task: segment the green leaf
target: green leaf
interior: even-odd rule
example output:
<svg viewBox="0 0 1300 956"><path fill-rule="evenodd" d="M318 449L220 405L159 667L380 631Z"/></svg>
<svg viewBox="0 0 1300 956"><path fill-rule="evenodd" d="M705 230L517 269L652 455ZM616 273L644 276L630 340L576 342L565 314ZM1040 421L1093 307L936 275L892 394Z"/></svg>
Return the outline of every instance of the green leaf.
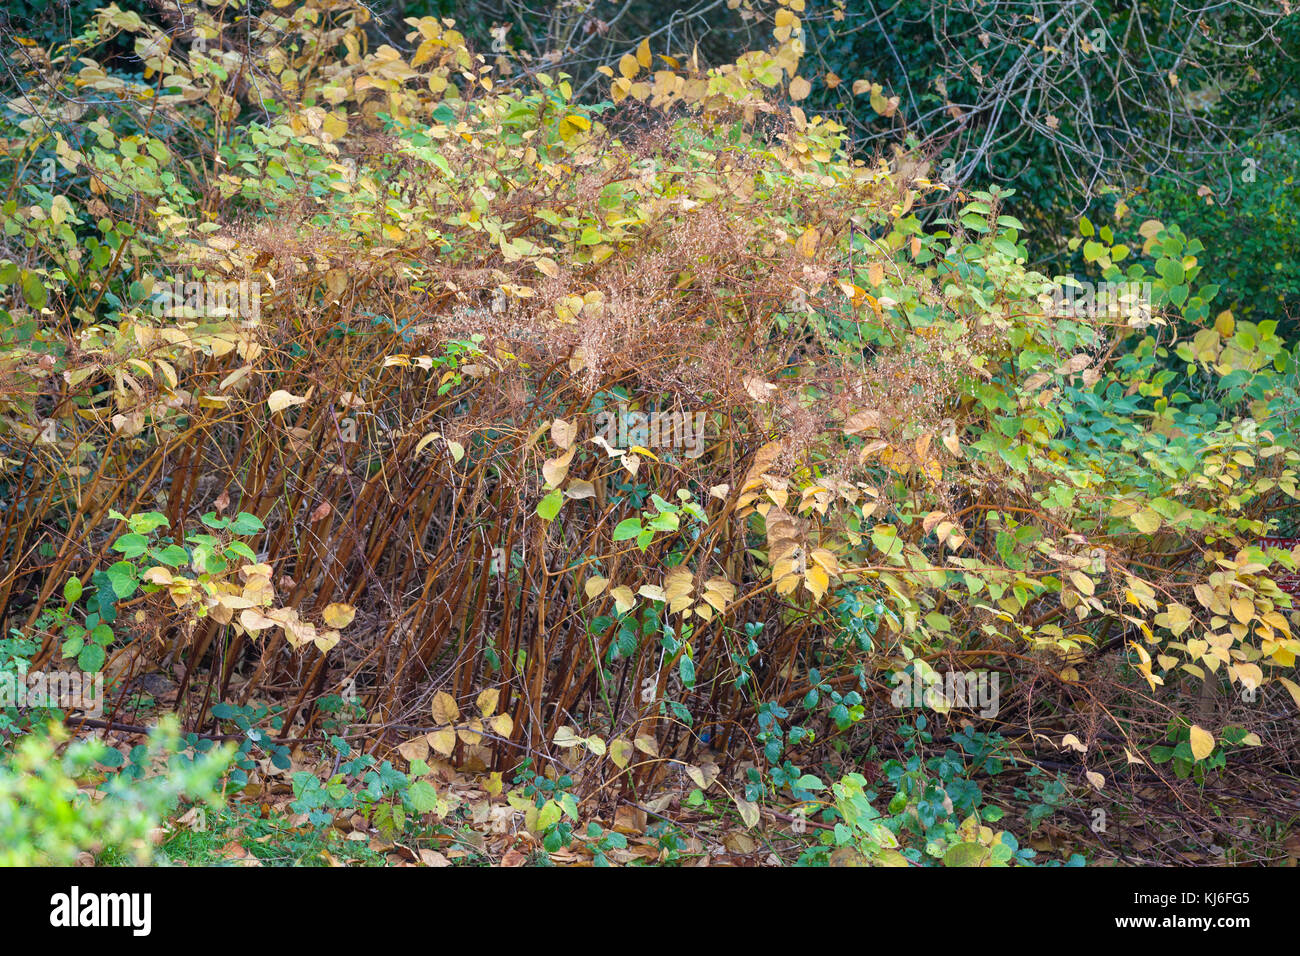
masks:
<svg viewBox="0 0 1300 956"><path fill-rule="evenodd" d="M255 516L241 511L230 524L229 529L234 535L247 536L257 534L266 529L263 522Z"/></svg>
<svg viewBox="0 0 1300 956"><path fill-rule="evenodd" d="M112 549L122 554L127 558L134 558L138 557L146 552L148 545L147 539L144 535L136 533L129 533L118 538L112 545Z"/></svg>
<svg viewBox="0 0 1300 956"><path fill-rule="evenodd" d="M154 550L151 554L153 558L161 564L174 568L189 562L190 556L187 550L172 543L164 548Z"/></svg>
<svg viewBox="0 0 1300 956"><path fill-rule="evenodd" d="M225 549L227 555L235 555L240 557L251 563L255 563L258 559L254 551L245 543L236 541L229 544Z"/></svg>
<svg viewBox="0 0 1300 956"><path fill-rule="evenodd" d="M40 310L48 303L48 291L41 277L35 273L24 270L21 281L23 295L28 304L34 309Z"/></svg>
<svg viewBox="0 0 1300 956"><path fill-rule="evenodd" d="M106 653L104 648L97 644L88 644L80 652L77 659L78 667L85 672L92 673L98 672L104 665L106 658Z"/></svg>
<svg viewBox="0 0 1300 956"><path fill-rule="evenodd" d="M161 527L169 527L169 521L166 516L158 512L149 512L134 515L126 519L129 529L138 534L148 534ZM122 520L122 516L113 511L110 516Z"/></svg>
<svg viewBox="0 0 1300 956"><path fill-rule="evenodd" d="M138 582L135 567L126 561L119 561L109 567L107 574L113 590L119 600L125 600L134 594L138 586Z"/></svg>
<svg viewBox="0 0 1300 956"><path fill-rule="evenodd" d="M561 807L566 816L575 821L577 821L579 814L575 795L570 792L565 792L560 798Z"/></svg>
<svg viewBox="0 0 1300 956"><path fill-rule="evenodd" d="M656 531L673 531L678 529L680 520L677 514L670 512L666 512L653 517L646 526L650 529Z"/></svg>
<svg viewBox="0 0 1300 956"><path fill-rule="evenodd" d="M556 488L546 495L537 506L536 513L546 521L552 521L558 513L563 502L563 494L561 489Z"/></svg>
<svg viewBox="0 0 1300 956"><path fill-rule="evenodd" d="M70 577L64 586L63 593L65 600L71 603L75 602L80 599L83 592L82 584L78 578L74 577Z"/></svg>
<svg viewBox="0 0 1300 956"><path fill-rule="evenodd" d="M948 849L943 858L943 866L948 867L978 867L989 857L989 850L978 843L964 842L955 845Z"/></svg>
<svg viewBox="0 0 1300 956"><path fill-rule="evenodd" d="M554 800L550 800L543 806L538 814L536 828L539 831L544 831L559 821L563 812L559 803Z"/></svg>
<svg viewBox="0 0 1300 956"><path fill-rule="evenodd" d="M417 811L422 813L434 811L438 806L438 799L435 789L428 781L419 780L408 787L408 797L413 808Z"/></svg>
<svg viewBox="0 0 1300 956"><path fill-rule="evenodd" d="M643 532L639 518L629 518L620 522L615 528L613 534L613 541L617 542L630 539L635 538Z"/></svg>

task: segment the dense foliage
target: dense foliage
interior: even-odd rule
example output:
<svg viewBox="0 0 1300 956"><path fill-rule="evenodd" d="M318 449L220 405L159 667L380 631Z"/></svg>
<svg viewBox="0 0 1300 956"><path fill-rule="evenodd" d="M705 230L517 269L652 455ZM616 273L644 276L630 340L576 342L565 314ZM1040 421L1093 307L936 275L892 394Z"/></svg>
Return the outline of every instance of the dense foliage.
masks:
<svg viewBox="0 0 1300 956"><path fill-rule="evenodd" d="M1300 703L1291 599L1271 578L1300 555L1259 543L1296 500L1295 358L1276 326L1222 309L1203 245L1172 223L1144 220L1132 245L1086 220L1074 244L1090 277L1047 277L1028 268L1025 229L995 187L953 199L918 158L853 159L841 125L785 103L806 96L798 2L769 10L773 46L711 69L639 48L608 68L609 100L581 106L563 74L505 84L445 19L408 18L407 52L369 42L366 8L347 0L276 3L256 22L217 2L199 10L184 36L111 4L65 46L25 46L30 66L3 110L4 244L0 272L0 596L8 627L37 642L33 667L72 659L122 689L142 671L178 666L177 709L196 732L273 699L285 734L343 740L336 701L354 702L370 748L408 767L355 765L386 813L449 813L432 790L457 772L479 772L552 851L568 843L584 803L628 793L650 802L686 777L704 798L724 793L750 827L765 806L822 813L827 835L809 861L843 851L886 863L1031 863L963 775L997 773L989 734L1018 727L1017 760L1077 758L1078 784L1103 796L1174 758L1181 777L1282 734ZM891 687L974 665L1007 675L997 719L947 727L955 748L929 764L915 748L931 741L924 718L907 728L905 753L864 776L879 714L898 716ZM343 778L293 778L304 812L357 806ZM132 68L96 61L96 50L130 41ZM241 785L290 758L244 762ZM1240 711L1241 694L1286 705ZM589 830L601 855L620 848Z"/></svg>

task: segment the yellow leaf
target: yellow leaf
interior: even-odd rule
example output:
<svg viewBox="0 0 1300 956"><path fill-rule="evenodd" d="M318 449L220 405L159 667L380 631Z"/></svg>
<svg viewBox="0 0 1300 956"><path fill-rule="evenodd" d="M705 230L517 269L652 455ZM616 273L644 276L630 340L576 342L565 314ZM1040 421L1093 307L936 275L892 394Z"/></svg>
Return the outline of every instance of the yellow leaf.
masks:
<svg viewBox="0 0 1300 956"><path fill-rule="evenodd" d="M636 603L635 598L629 587L624 586L620 586L610 590L610 595L614 598L616 609L619 613L625 613L633 608Z"/></svg>
<svg viewBox="0 0 1300 956"><path fill-rule="evenodd" d="M619 72L626 78L630 80L635 78L639 70L639 65L637 60L632 54L624 54L619 61Z"/></svg>
<svg viewBox="0 0 1300 956"><path fill-rule="evenodd" d="M338 630L331 629L321 632L317 632L312 639L317 649L323 653L327 652L339 643L341 636Z"/></svg>
<svg viewBox="0 0 1300 956"><path fill-rule="evenodd" d="M431 706L431 713L434 720L440 724L450 724L459 718L460 714L458 706L454 698L445 692L439 692L434 695Z"/></svg>
<svg viewBox="0 0 1300 956"><path fill-rule="evenodd" d="M733 798L740 813L742 821L747 828L752 828L759 822L760 816L760 812L757 804L737 796Z"/></svg>
<svg viewBox="0 0 1300 956"><path fill-rule="evenodd" d="M815 601L820 602L829 585L829 577L823 568L816 564L810 564L805 571L804 584L813 595Z"/></svg>
<svg viewBox="0 0 1300 956"><path fill-rule="evenodd" d="M605 590L608 584L608 579L600 576L591 576L584 584L584 591L588 599L594 598Z"/></svg>
<svg viewBox="0 0 1300 956"><path fill-rule="evenodd" d="M642 68L649 69L652 65L652 58L649 45L648 38L644 38L641 42L636 51L636 60Z"/></svg>
<svg viewBox="0 0 1300 956"><path fill-rule="evenodd" d="M173 579L171 572L167 568L160 566L156 566L150 568L143 573L142 578L149 583L159 585L166 585L171 583Z"/></svg>
<svg viewBox="0 0 1300 956"><path fill-rule="evenodd" d="M454 728L445 726L426 735L426 739L433 750L444 756L449 756L453 753L456 743L456 733Z"/></svg>
<svg viewBox="0 0 1300 956"><path fill-rule="evenodd" d="M483 728L482 721L476 718L466 725L463 725L457 728L457 733L461 741L468 745L473 746L480 744L482 741L482 736L481 732Z"/></svg>
<svg viewBox="0 0 1300 956"><path fill-rule="evenodd" d="M578 430L578 426L558 418L552 422L550 433L553 441L563 450L569 449L573 442Z"/></svg>
<svg viewBox="0 0 1300 956"><path fill-rule="evenodd" d="M715 764L707 764L702 767L687 765L686 771L691 780L702 790L707 790L719 775L719 767Z"/></svg>
<svg viewBox="0 0 1300 956"><path fill-rule="evenodd" d="M853 435L866 430L877 428L881 425L882 421L881 413L874 409L863 409L854 413L847 418L842 427L845 435Z"/></svg>
<svg viewBox="0 0 1300 956"><path fill-rule="evenodd" d="M805 258L811 259L814 255L819 236L818 230L810 225L795 242L795 250L797 254Z"/></svg>
<svg viewBox="0 0 1300 956"><path fill-rule="evenodd" d="M1294 702L1299 709L1300 707L1300 686L1287 678L1279 676L1277 679L1285 687L1292 697Z"/></svg>
<svg viewBox="0 0 1300 956"><path fill-rule="evenodd" d="M1070 572L1068 576L1071 582L1083 595L1092 596L1095 592L1095 587L1094 583L1090 577L1082 572L1077 570Z"/></svg>
<svg viewBox="0 0 1300 956"><path fill-rule="evenodd" d="M499 696L499 689L493 688L483 690L476 699L476 705L480 712L485 717L491 717L495 712L498 704Z"/></svg>
<svg viewBox="0 0 1300 956"><path fill-rule="evenodd" d="M1230 605L1233 617L1243 624L1248 624L1254 615L1254 604L1248 599L1239 597L1232 599Z"/></svg>
<svg viewBox="0 0 1300 956"><path fill-rule="evenodd" d="M272 413L276 413L290 406L304 403L306 399L294 395L284 390L276 390L267 398L267 405Z"/></svg>
<svg viewBox="0 0 1300 956"><path fill-rule="evenodd" d="M1087 749L1074 734L1067 734L1063 737L1060 745L1062 749L1069 747L1074 750L1081 753L1086 753Z"/></svg>
<svg viewBox="0 0 1300 956"><path fill-rule="evenodd" d="M1263 682L1263 673L1261 668L1256 664L1245 662L1237 662L1232 665L1232 670L1245 687L1252 689L1260 687Z"/></svg>
<svg viewBox="0 0 1300 956"><path fill-rule="evenodd" d="M1161 519L1160 515L1150 508L1146 508L1136 513L1132 517L1132 521L1134 525L1140 531L1146 534L1152 534L1161 526Z"/></svg>
<svg viewBox="0 0 1300 956"><path fill-rule="evenodd" d="M804 99L811 93L811 85L809 81L803 77L796 77L789 83L789 94L791 99L797 101Z"/></svg>
<svg viewBox="0 0 1300 956"><path fill-rule="evenodd" d="M1190 730L1190 747L1195 759L1199 761L1208 758L1215 748L1215 737L1198 725L1193 725Z"/></svg>
<svg viewBox="0 0 1300 956"><path fill-rule="evenodd" d="M418 456L421 451L435 440L441 437L440 433L436 432L430 432L423 436L414 448L413 456Z"/></svg>
<svg viewBox="0 0 1300 956"><path fill-rule="evenodd" d="M558 728L553 738L553 743L557 746L566 749L574 747L583 742L583 738L579 737L574 729L567 725Z"/></svg>
<svg viewBox="0 0 1300 956"><path fill-rule="evenodd" d="M550 459L544 462L542 470L544 478L548 485L552 487L558 486L567 474L568 468L576 452L576 447L570 447L565 454L557 458Z"/></svg>
<svg viewBox="0 0 1300 956"><path fill-rule="evenodd" d="M609 754L610 758L620 770L627 767L633 754L633 745L629 741L622 739L617 739L610 742L609 749Z"/></svg>
<svg viewBox="0 0 1300 956"><path fill-rule="evenodd" d="M255 633L278 625L277 621L264 615L253 609L246 609L241 612L239 620L242 627L251 633Z"/></svg>
<svg viewBox="0 0 1300 956"><path fill-rule="evenodd" d="M355 608L351 605L340 603L332 603L323 610L322 618L329 627L339 629L347 627L355 618Z"/></svg>
<svg viewBox="0 0 1300 956"><path fill-rule="evenodd" d="M427 757L430 749L427 737L421 736L400 744L397 749L400 755L408 761L423 760Z"/></svg>

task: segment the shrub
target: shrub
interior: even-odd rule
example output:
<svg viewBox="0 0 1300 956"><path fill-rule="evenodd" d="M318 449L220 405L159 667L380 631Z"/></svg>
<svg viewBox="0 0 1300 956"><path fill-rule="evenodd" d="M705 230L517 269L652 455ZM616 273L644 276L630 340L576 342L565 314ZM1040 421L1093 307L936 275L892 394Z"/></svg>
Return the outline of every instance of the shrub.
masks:
<svg viewBox="0 0 1300 956"><path fill-rule="evenodd" d="M800 92L798 47L785 10L773 48L706 71L692 61L652 73L648 46L619 64L606 104L579 105L563 75L500 87L445 21L409 19L410 60L388 46L364 53L365 8L342 0L274 10L239 41L182 52L157 27L110 5L67 52L46 54L8 117L25 150L5 160L22 190L0 210L14 252L1 266L0 434L10 506L0 546L17 560L0 589L29 630L70 574L93 575L123 535L114 515L159 514L178 547L226 511L252 517L256 586L190 551L184 582L160 563L131 622L163 641L115 632L110 672L133 650L212 668L215 697L288 692L284 727L321 718L313 702L351 687L406 760L453 759L468 769L514 766L520 746L576 762L590 785L656 779L694 751L702 729L733 760L754 760L733 796L747 824L772 788L790 790L815 742L848 741L891 674L982 659L1089 699L1122 738L1146 724L1146 692L1167 684L1284 688L1297 698L1290 600L1269 577L1297 557L1256 545L1297 494L1294 358L1269 325L1214 312L1195 243L1172 224L1144 223L1138 249L1099 229L1079 245L1102 279L1150 290L1096 314L1061 313L1055 280L1027 269L1022 230L1002 190L974 191L930 228L916 214L943 193L910 163L852 160L838 125L775 102L774 91ZM93 65L92 47L130 33L160 90ZM78 113L74 138L64 104L86 87L115 93L123 111ZM52 155L68 175L51 187L29 173ZM200 10L198 28L219 41L233 25ZM1201 760L1218 727L1193 726L1190 750ZM1098 658L1114 665L1114 684L1082 679ZM28 559L45 536L63 543L49 560ZM204 693L181 701L199 720L212 702ZM262 613L269 584L284 614Z"/></svg>
<svg viewBox="0 0 1300 956"><path fill-rule="evenodd" d="M230 754L226 748L192 761L177 751L178 735L174 721L160 726L150 745L132 756L147 766L158 759L167 761L164 772L138 777L115 774L92 789L86 781L103 777L102 765L120 764L121 754L98 741L86 739L67 744L68 735L61 724L50 724L46 731L24 735L0 766L0 866L73 865L83 851L97 854L110 848L140 864L154 859L152 832L182 797L207 804L214 810L222 804L216 789Z"/></svg>

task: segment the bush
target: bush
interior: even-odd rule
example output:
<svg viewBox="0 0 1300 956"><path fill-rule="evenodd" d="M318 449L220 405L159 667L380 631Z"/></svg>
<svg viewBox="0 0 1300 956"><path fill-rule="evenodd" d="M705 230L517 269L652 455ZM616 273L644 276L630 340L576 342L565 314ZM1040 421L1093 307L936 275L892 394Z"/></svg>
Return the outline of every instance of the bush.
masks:
<svg viewBox="0 0 1300 956"><path fill-rule="evenodd" d="M1148 690L1209 682L1212 695L1270 686L1295 694L1291 602L1268 574L1297 557L1256 543L1297 496L1294 358L1271 326L1215 312L1196 243L1173 224L1146 223L1132 249L1101 228L1079 244L1099 278L1145 290L1094 315L1057 309L1058 282L1027 268L1022 223L1006 213L1006 191L977 191L929 228L917 211L943 191L912 164L852 160L839 126L773 101L776 88L799 93L799 47L784 23L772 48L705 72L692 62L652 73L648 47L622 61L606 103L581 106L563 76L498 87L446 22L411 18L409 61L388 46L363 54L365 9L344 1L276 10L245 36L252 48L179 51L154 25L109 6L68 54L49 54L7 119L24 152L3 159L25 197L0 209L12 252L0 265L0 438L12 515L0 544L16 561L0 590L30 631L72 573L93 582L129 548L143 569L119 578L144 596L105 652L110 673L133 651L212 669L217 698L275 689L291 701L282 725L313 727L326 694L356 696L408 761L453 760L468 770L515 766L520 746L581 764L585 785L655 782L694 754L704 734L733 761L752 761L732 795L747 825L774 789L801 801L801 766L833 743L853 757L857 732L891 675L984 660L1072 695L1081 683L1122 738L1149 725ZM129 33L161 88L93 66L93 45ZM87 140L72 138L64 104L88 87L115 92L123 109L78 113ZM1095 787L1128 763L1114 745L1086 768ZM1193 758L1212 751L1218 726L1190 729ZM52 156L65 177L49 185L31 173ZM30 558L44 534L65 543L49 560ZM214 712L207 697L182 699L196 721ZM198 11L210 39L233 27ZM1016 707L1054 706L1026 692ZM36 662L60 646L46 634Z"/></svg>
<svg viewBox="0 0 1300 956"><path fill-rule="evenodd" d="M102 765L120 763L122 754L95 740L81 740L67 744L67 733L60 724L52 724L44 731L23 736L0 766L0 866L71 866L82 852L98 853L111 849L140 864L154 860L152 833L181 798L208 804L213 810L221 806L218 784L230 756L228 747L192 761L177 751L178 734L173 720L160 726L150 745L132 757L147 766L158 760L167 760L164 771L141 777L114 774L93 788L88 781L104 778Z"/></svg>

